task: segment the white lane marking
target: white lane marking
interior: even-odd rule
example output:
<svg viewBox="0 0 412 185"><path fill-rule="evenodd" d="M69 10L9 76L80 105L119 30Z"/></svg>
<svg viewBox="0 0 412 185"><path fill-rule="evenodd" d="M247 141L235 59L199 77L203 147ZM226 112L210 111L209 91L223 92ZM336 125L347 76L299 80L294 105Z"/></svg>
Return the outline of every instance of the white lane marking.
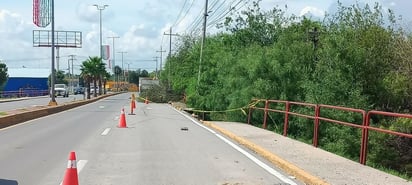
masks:
<svg viewBox="0 0 412 185"><path fill-rule="evenodd" d="M248 158L254 162L265 170L271 174L275 176L284 182L289 184L292 185L297 185L297 184L277 171L267 165L255 157L238 146L233 143L222 136L218 134L216 134L216 136L234 148L238 151L243 154Z"/></svg>
<svg viewBox="0 0 412 185"><path fill-rule="evenodd" d="M261 167L269 173L275 176L281 180L282 181L291 185L297 185L297 184L274 169L264 163L252 155L235 144L222 136L211 129L198 122L198 121L187 115L177 110L172 107L174 110L187 118L197 125L207 130L215 135L220 139L244 155L259 166Z"/></svg>
<svg viewBox="0 0 412 185"><path fill-rule="evenodd" d="M109 135L107 134L110 132L111 128L107 128L100 134L103 136Z"/></svg>
<svg viewBox="0 0 412 185"><path fill-rule="evenodd" d="M88 160L79 160L77 163L77 169L78 175L80 173L85 166L87 164Z"/></svg>
<svg viewBox="0 0 412 185"><path fill-rule="evenodd" d="M77 173L79 174L87 163L89 161L85 160L79 160L77 163ZM61 182L60 185L62 185L63 182Z"/></svg>

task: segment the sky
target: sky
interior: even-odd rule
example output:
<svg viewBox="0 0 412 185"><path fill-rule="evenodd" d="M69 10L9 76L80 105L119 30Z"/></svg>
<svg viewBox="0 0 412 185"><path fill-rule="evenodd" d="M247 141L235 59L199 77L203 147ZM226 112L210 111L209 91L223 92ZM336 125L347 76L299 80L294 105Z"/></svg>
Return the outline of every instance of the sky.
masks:
<svg viewBox="0 0 412 185"><path fill-rule="evenodd" d="M169 36L166 35L172 27L173 34L179 34L171 38L175 41L179 35L191 33L200 36L202 25L201 19L204 11L205 0L174 0L170 1L158 0L59 0L55 2L55 31L77 31L82 33L82 48L59 48L59 64L55 64L61 70L68 71L69 55L75 55L73 62L74 73L79 74L80 64L90 56L100 56L99 49L100 31L100 12L94 5L108 5L102 12L102 45L110 45L111 64L112 66L115 57L115 64L125 69L133 70L142 69L152 72L160 68L160 58L156 62L155 57L160 57L160 49L167 51L162 53L163 66L169 50ZM51 68L51 47L33 47L33 30L51 30L51 25L44 28L37 27L33 22L33 0L0 0L0 60L10 68ZM287 6L287 13L298 15L310 14L317 17L323 17L326 12L332 12L336 10L337 0L262 0L260 8L267 10L276 7L283 8ZM209 0L208 8L209 14L208 34L212 34L218 31L214 26L228 14L231 6L239 11L252 4L249 0ZM373 4L378 1L385 9L389 8L395 10L396 15L401 15L404 20L412 19L412 12L408 10L412 5L412 1L404 0L358 0L357 2ZM355 4L356 0L339 0L345 5ZM113 39L108 37L120 37L114 39L115 53L113 53ZM172 43L172 53L174 47Z"/></svg>

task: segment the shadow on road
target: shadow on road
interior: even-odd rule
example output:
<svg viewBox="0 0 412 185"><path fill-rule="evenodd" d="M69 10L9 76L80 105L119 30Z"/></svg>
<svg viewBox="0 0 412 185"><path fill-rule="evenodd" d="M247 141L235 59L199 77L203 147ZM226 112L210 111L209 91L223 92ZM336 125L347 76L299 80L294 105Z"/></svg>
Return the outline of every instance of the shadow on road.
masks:
<svg viewBox="0 0 412 185"><path fill-rule="evenodd" d="M0 179L0 185L18 185L18 182L14 180L12 180Z"/></svg>

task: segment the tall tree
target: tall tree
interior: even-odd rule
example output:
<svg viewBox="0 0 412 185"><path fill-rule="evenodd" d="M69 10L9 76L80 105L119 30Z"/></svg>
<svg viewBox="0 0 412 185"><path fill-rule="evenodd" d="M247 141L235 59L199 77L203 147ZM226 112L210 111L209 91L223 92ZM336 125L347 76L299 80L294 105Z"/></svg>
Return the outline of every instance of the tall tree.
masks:
<svg viewBox="0 0 412 185"><path fill-rule="evenodd" d="M8 79L8 69L6 64L4 63L0 63L0 90L4 89L3 88L3 87L7 81Z"/></svg>
<svg viewBox="0 0 412 185"><path fill-rule="evenodd" d="M119 89L119 80L120 80L119 78L122 73L122 70L120 66L116 65L114 68L115 82L116 91L120 90Z"/></svg>
<svg viewBox="0 0 412 185"><path fill-rule="evenodd" d="M85 83L86 89L87 99L90 99L90 89L91 85L90 85L93 80L93 69L94 67L92 63L88 60L85 61L84 60L80 68L81 72L80 76L82 77Z"/></svg>
<svg viewBox="0 0 412 185"><path fill-rule="evenodd" d="M94 97L98 97L97 96L99 93L101 96L102 85L102 78L106 71L105 69L105 65L100 57L89 57L88 62L91 63L92 68L91 70L93 83L94 93ZM97 87L99 87L99 92L97 92Z"/></svg>

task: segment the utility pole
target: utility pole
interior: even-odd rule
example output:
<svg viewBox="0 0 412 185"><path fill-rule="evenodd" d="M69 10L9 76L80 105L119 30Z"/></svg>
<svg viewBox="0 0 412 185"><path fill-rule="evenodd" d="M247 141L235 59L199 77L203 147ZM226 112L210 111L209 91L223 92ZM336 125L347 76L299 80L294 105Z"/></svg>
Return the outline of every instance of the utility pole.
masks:
<svg viewBox="0 0 412 185"><path fill-rule="evenodd" d="M158 58L160 57L156 56L154 57L153 57L156 63L155 74L155 78L158 79Z"/></svg>
<svg viewBox="0 0 412 185"><path fill-rule="evenodd" d="M56 72L59 72L60 70L59 63L60 65L60 60L59 47L58 46L54 46L56 47L56 64L57 68Z"/></svg>
<svg viewBox="0 0 412 185"><path fill-rule="evenodd" d="M120 38L119 36L111 36L113 37L108 37L106 38L111 38L112 40L113 45L112 47L112 51L113 49L112 54L113 58L112 59L112 63L111 68L112 66L112 71L114 75L115 86L118 86L118 82L117 78L119 77L116 76L115 69L116 65L115 64L116 60L115 57L116 59L115 46L115 39Z"/></svg>
<svg viewBox="0 0 412 185"><path fill-rule="evenodd" d="M111 38L112 40L112 44L113 42L112 47L112 54L113 52L112 56L113 55L112 61L112 65L111 67L113 68L113 72L114 74L115 60L116 56L115 51L115 39L120 38L119 36L113 36L111 37L106 37L110 39Z"/></svg>
<svg viewBox="0 0 412 185"><path fill-rule="evenodd" d="M160 51L156 51L156 52L160 52L160 61L159 74L159 78L162 70L162 64L163 52L166 52L166 50L162 50L162 44L160 47Z"/></svg>
<svg viewBox="0 0 412 185"><path fill-rule="evenodd" d="M314 27L312 31L311 29L309 32L310 38L313 43L314 57L313 57L315 62L319 61L318 60L317 53L318 44L319 40L319 32L317 27Z"/></svg>
<svg viewBox="0 0 412 185"><path fill-rule="evenodd" d="M73 73L73 62L75 59L75 55L69 55L70 59L68 61L68 65L69 77L70 81L69 86L71 87L69 87L71 92L73 92L73 85L74 87L73 80L74 78L72 77L74 76ZM71 61L71 66L70 64Z"/></svg>
<svg viewBox="0 0 412 185"><path fill-rule="evenodd" d="M54 0L51 0L51 9L52 7L51 14L51 56L52 54L51 59L51 87L50 85L51 91L51 99L48 105L51 106L56 106L57 104L56 100L55 99L55 91L54 87L56 79L55 60L55 40L54 36L55 32L55 13L54 8L55 10L54 4Z"/></svg>
<svg viewBox="0 0 412 185"><path fill-rule="evenodd" d="M200 59L199 63L198 80L198 86L200 85L201 69L202 62L203 52L204 43L206 38L206 27L207 23L208 9L208 0L206 0L205 3L204 21L203 24L203 34L201 44Z"/></svg>
<svg viewBox="0 0 412 185"><path fill-rule="evenodd" d="M125 81L125 72L123 64L123 55L128 52L121 51L123 52L119 52L117 53L121 53L122 59L121 58L122 64L123 77L123 81Z"/></svg>
<svg viewBox="0 0 412 185"><path fill-rule="evenodd" d="M168 34L166 33L163 34L166 35L170 36L169 37L169 51L168 62L170 62L169 66L170 64L170 67L168 69L168 77L169 87L170 89L170 84L171 78L170 73L172 66L170 59L171 59L171 52L172 40L172 36L178 36L177 34L173 34L172 31L172 27L170 27L170 32Z"/></svg>

